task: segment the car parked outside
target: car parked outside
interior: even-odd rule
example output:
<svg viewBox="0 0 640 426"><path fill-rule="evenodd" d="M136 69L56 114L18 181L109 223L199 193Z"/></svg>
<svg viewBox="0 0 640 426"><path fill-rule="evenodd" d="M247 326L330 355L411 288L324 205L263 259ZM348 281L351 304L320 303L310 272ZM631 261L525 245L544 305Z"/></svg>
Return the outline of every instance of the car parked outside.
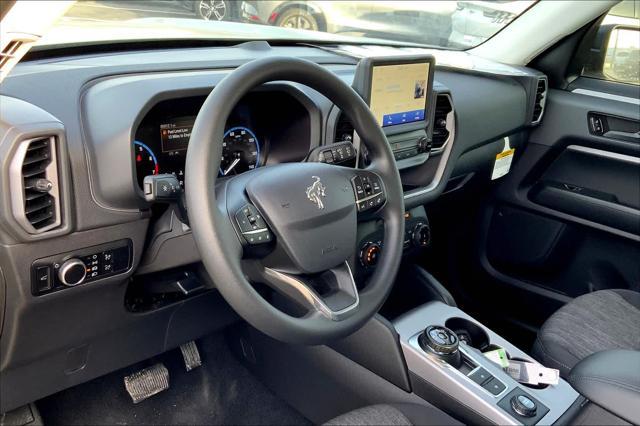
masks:
<svg viewBox="0 0 640 426"><path fill-rule="evenodd" d="M451 17L456 9L456 3L448 1L308 1L258 0L260 1L246 1L242 7L244 20L283 27L376 38L396 41L413 42L437 46L446 46L451 32Z"/></svg>
<svg viewBox="0 0 640 426"><path fill-rule="evenodd" d="M498 0L496 1L461 1L457 2L457 8L452 17L452 30L449 42L451 47L464 48L469 48L483 42L500 30L534 3L534 1L526 1Z"/></svg>

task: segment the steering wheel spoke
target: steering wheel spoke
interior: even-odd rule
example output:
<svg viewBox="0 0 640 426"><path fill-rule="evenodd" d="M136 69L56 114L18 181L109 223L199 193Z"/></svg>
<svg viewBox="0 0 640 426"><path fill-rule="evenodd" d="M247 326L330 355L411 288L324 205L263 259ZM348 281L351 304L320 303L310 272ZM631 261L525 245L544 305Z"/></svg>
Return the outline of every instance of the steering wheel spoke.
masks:
<svg viewBox="0 0 640 426"><path fill-rule="evenodd" d="M257 274L253 278L266 284L278 292L306 309L311 316L319 315L332 321L340 321L349 317L356 311L359 305L359 295L351 269L347 261L338 266L317 274L306 275L283 272L268 267L256 268Z"/></svg>

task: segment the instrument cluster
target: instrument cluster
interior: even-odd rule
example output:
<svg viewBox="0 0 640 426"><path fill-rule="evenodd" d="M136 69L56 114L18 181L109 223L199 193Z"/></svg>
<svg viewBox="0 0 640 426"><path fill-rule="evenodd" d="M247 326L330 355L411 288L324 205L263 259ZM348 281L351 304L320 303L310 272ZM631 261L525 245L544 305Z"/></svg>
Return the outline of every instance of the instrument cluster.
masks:
<svg viewBox="0 0 640 426"><path fill-rule="evenodd" d="M246 172L269 163L300 161L305 157L309 150L310 118L307 109L291 95L283 92L273 91L258 91L248 95L239 102L228 118L225 132L221 141L210 141L222 144L222 156L220 166L218 170L219 176L230 176ZM185 163L187 150L195 118L205 97L191 97L163 101L154 106L143 119L135 134L132 144L132 150L138 184L141 189L145 176L168 173L175 175L184 187ZM279 108L273 108L274 102Z"/></svg>

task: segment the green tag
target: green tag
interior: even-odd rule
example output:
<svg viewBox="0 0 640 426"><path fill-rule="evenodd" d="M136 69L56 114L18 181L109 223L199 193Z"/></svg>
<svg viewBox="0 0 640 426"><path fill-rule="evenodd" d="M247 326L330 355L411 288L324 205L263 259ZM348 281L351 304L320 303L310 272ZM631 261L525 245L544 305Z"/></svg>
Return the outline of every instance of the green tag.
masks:
<svg viewBox="0 0 640 426"><path fill-rule="evenodd" d="M507 356L506 351L502 348L501 348L487 352L484 352L483 355L493 362L499 365L503 368L509 367L509 360Z"/></svg>

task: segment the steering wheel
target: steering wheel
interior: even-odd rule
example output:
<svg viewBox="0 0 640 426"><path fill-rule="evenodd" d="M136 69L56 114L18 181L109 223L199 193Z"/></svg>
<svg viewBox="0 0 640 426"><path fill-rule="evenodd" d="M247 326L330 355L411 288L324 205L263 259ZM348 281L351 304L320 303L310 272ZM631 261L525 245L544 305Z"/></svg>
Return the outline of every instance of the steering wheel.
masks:
<svg viewBox="0 0 640 426"><path fill-rule="evenodd" d="M236 312L254 327L276 339L289 343L322 344L355 332L378 311L390 291L401 260L404 237L404 207L401 181L392 152L386 138L367 105L357 93L332 72L310 61L294 58L271 57L248 62L230 73L213 89L200 109L193 128L186 159L186 206L194 238L206 269L221 294ZM253 88L270 81L293 81L310 87L328 98L346 114L369 151L372 163L365 169L356 169L314 162L280 164L258 168L230 178L217 178L222 152L222 141L228 116L239 100ZM363 289L357 288L349 263L356 251L358 220L383 220L385 245L374 272ZM293 314L277 308L260 294L250 282L267 284L299 309Z"/></svg>

